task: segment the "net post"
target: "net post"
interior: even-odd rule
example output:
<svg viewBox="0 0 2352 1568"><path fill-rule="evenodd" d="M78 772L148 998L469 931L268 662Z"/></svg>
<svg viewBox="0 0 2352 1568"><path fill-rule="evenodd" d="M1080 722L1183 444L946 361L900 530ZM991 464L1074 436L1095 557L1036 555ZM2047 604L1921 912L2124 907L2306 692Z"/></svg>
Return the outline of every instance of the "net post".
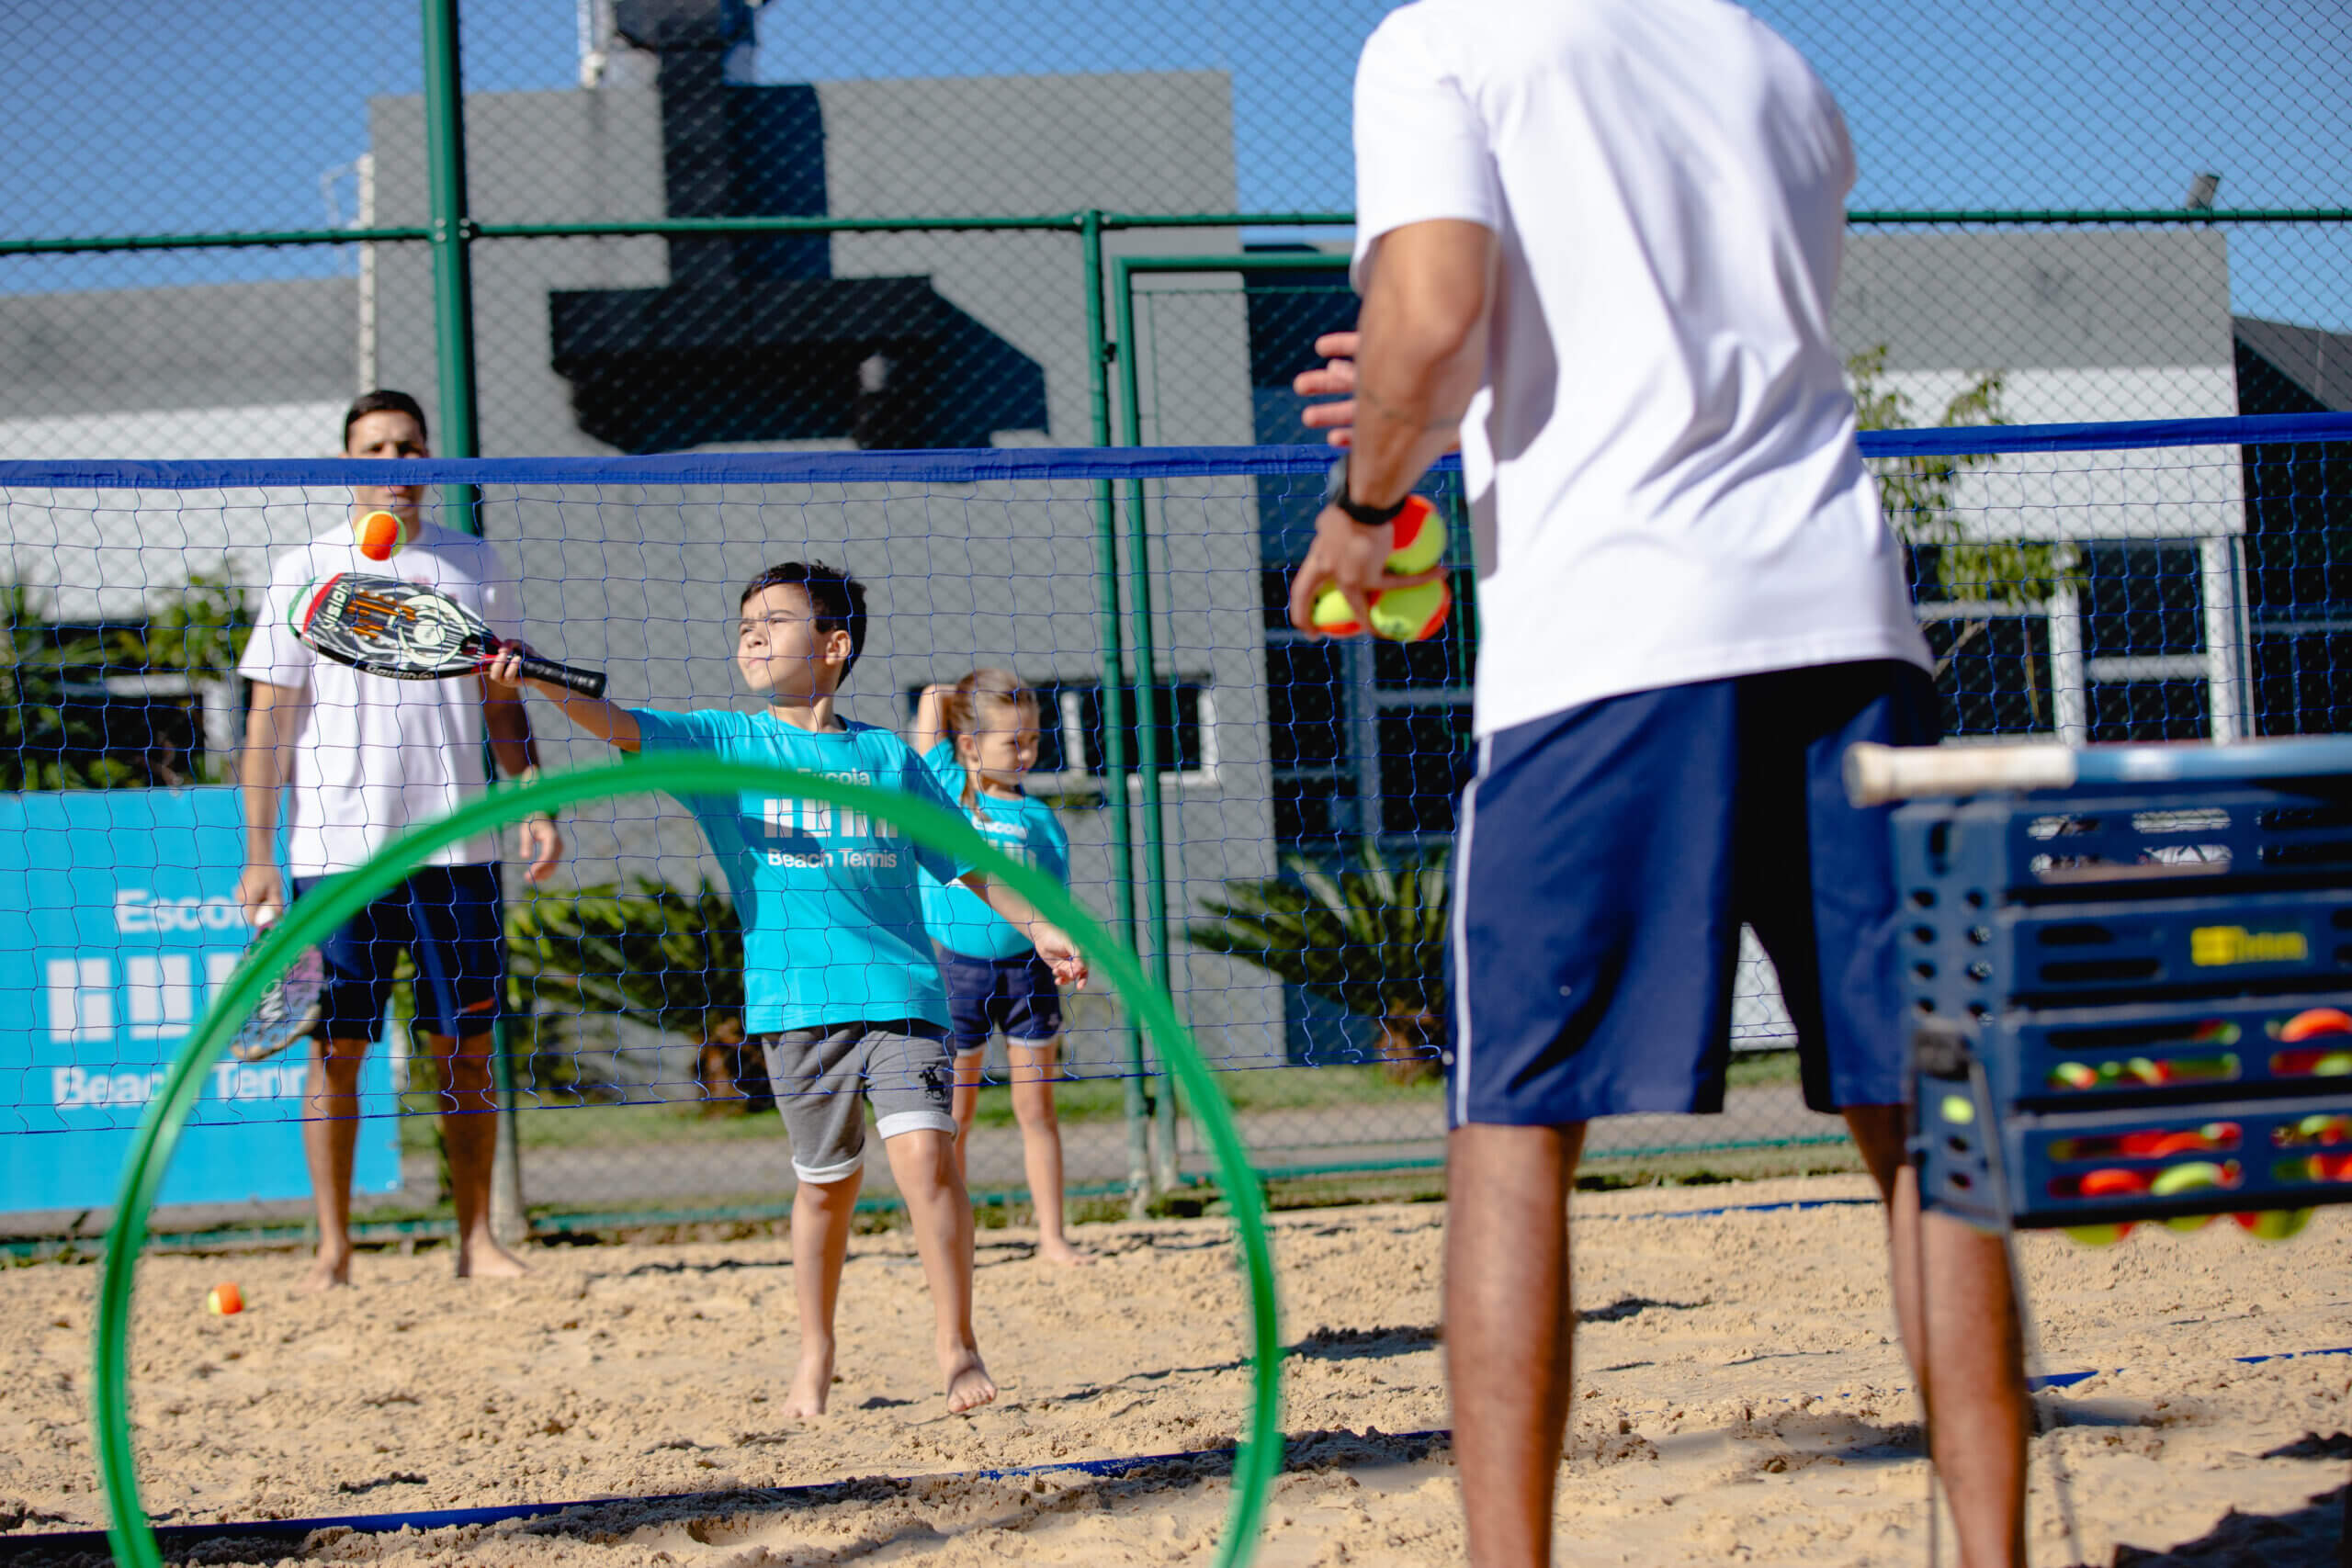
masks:
<svg viewBox="0 0 2352 1568"><path fill-rule="evenodd" d="M463 459L480 456L469 247L472 233L465 159L464 114L458 0L420 0L424 54L430 246L433 271L439 424L444 455ZM503 1244L512 1245L527 1237L528 1225L521 1183L509 1030L502 1015L492 1024L492 1063L498 1116L491 1197L491 1230ZM481 531L477 485L442 486L443 517L458 531L479 536ZM483 761L485 781L497 778L496 757L485 735Z"/></svg>
<svg viewBox="0 0 2352 1568"><path fill-rule="evenodd" d="M1145 482L1139 477L1126 481L1129 596L1136 708L1138 783L1151 976L1163 991L1170 991L1170 945L1163 811L1160 794L1159 701L1150 583L1149 541ZM1140 447L1139 372L1134 314L1134 275L1127 257L1114 260L1117 342L1124 349L1119 357L1121 445ZM1161 1085L1153 1108L1149 1176L1155 1192L1170 1191L1177 1184L1175 1080L1170 1074Z"/></svg>
<svg viewBox="0 0 2352 1568"><path fill-rule="evenodd" d="M1116 512L1111 480L1095 481L1096 562L1102 667L1101 703L1105 808L1110 818L1113 884L1119 935L1133 948L1138 947L1134 891L1134 855L1125 785L1125 691L1126 672L1121 618ZM1110 446L1110 364L1119 350L1104 332L1102 212L1090 208L1079 215L1088 344L1090 408L1093 446ZM1124 1111L1128 1138L1127 1193L1131 1214L1140 1218L1150 1196L1148 1112L1144 1078L1143 1036L1139 1021L1130 1014L1127 1021Z"/></svg>
<svg viewBox="0 0 2352 1568"><path fill-rule="evenodd" d="M469 243L473 227L469 215L465 157L463 94L457 0L420 0L424 59L424 101L429 209L429 243L433 265L439 423L444 455L463 459L479 456ZM469 533L472 503L479 498L475 486L444 487L444 507Z"/></svg>

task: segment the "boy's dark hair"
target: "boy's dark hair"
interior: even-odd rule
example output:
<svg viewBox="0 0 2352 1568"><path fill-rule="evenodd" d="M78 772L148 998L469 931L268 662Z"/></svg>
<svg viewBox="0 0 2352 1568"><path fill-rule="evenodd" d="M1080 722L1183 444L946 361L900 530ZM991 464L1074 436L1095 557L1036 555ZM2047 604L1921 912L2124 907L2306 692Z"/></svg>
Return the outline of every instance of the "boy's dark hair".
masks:
<svg viewBox="0 0 2352 1568"><path fill-rule="evenodd" d="M428 435L425 413L416 399L404 392L382 388L364 392L349 405L343 421L343 447L347 450L352 427L360 419L368 414L382 412L394 412L407 414L416 422L420 435Z"/></svg>
<svg viewBox="0 0 2352 1568"><path fill-rule="evenodd" d="M865 587L846 572L820 562L787 561L768 568L747 583L739 600L739 608L762 591L774 586L790 585L802 588L809 599L814 624L820 632L847 631L852 651L842 671L844 682L865 646L867 624Z"/></svg>

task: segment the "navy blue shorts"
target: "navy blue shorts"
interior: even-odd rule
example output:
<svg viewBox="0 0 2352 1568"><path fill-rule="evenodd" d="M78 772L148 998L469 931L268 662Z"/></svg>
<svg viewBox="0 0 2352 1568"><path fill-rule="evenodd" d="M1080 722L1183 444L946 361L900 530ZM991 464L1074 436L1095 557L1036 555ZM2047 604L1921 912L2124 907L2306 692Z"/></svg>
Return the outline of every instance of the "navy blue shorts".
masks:
<svg viewBox="0 0 2352 1568"><path fill-rule="evenodd" d="M952 1022L949 1044L956 1055L983 1051L990 1035L1001 1031L1011 1044L1036 1047L1052 1043L1063 1028L1062 1001L1050 966L1033 951L1005 959L976 958L933 944L948 995Z"/></svg>
<svg viewBox="0 0 2352 1568"><path fill-rule="evenodd" d="M1719 1111L1723 1107L1740 926L1751 926L1772 962L1798 1037L1805 1101L1818 1111L1905 1100L1905 1019L1899 990L1898 911L1887 808L1856 809L1844 795L1840 761L1853 741L1926 745L1938 738L1938 696L1923 670L1890 660L1801 669L1673 686L1604 699L1487 737L1460 815L1450 949L1450 1122L1555 1126L1614 1113Z"/></svg>
<svg viewBox="0 0 2352 1568"><path fill-rule="evenodd" d="M371 903L320 944L328 980L321 1031L328 1039L379 1041L399 954L405 948L414 961L417 1030L467 1039L486 1032L500 1015L506 960L501 918L501 890L497 866L487 864L422 868ZM325 878L295 878L298 897Z"/></svg>

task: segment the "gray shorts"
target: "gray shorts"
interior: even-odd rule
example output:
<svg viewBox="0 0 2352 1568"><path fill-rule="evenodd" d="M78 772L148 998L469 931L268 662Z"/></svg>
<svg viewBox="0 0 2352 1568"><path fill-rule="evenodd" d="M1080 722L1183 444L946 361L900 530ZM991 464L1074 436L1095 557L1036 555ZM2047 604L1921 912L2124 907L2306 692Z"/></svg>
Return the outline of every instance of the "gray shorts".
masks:
<svg viewBox="0 0 2352 1568"><path fill-rule="evenodd" d="M848 1179L862 1164L865 1135L862 1097L872 1100L881 1139L926 1129L954 1134L951 1098L954 1072L943 1029L920 1020L864 1021L752 1036L765 1056L771 1085L789 1138L795 1174L803 1181L828 1183Z"/></svg>

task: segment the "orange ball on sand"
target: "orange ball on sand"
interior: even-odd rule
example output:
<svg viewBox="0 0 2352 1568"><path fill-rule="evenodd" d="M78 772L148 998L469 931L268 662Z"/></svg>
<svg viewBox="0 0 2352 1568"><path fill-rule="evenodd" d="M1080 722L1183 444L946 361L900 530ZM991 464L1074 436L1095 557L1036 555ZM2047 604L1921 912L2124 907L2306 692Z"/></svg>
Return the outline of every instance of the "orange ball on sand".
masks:
<svg viewBox="0 0 2352 1568"><path fill-rule="evenodd" d="M214 1287L208 1294L207 1309L215 1315L231 1315L243 1311L243 1304L239 1286L233 1282L224 1282Z"/></svg>

